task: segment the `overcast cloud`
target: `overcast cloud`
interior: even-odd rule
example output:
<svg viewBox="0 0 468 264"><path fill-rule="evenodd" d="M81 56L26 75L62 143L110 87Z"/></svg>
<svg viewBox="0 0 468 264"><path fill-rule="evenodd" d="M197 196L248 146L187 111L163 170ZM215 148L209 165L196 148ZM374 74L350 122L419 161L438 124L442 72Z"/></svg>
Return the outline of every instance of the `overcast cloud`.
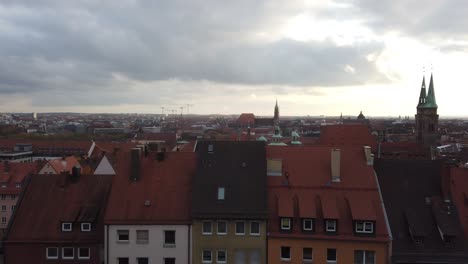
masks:
<svg viewBox="0 0 468 264"><path fill-rule="evenodd" d="M286 102L295 102L293 96L307 95L320 100L340 88L368 93L370 86L378 93L381 87L404 81L405 74L390 62L391 42L386 38L390 34L446 52L466 52L468 38L464 30L468 24L467 9L462 0L412 1L403 0L389 1L354 0L340 1L249 1L183 0L152 1L124 0L106 1L0 0L0 97L18 100L18 107L12 101L0 107L0 111L67 110L85 113L95 108L113 112L122 110L121 105L147 105L142 111L158 112L159 106L180 102L211 105L216 113L216 104L228 98L266 100L279 96ZM238 113L245 109L231 102L226 112ZM420 67L423 62L407 61ZM210 110L198 107L200 113Z"/></svg>

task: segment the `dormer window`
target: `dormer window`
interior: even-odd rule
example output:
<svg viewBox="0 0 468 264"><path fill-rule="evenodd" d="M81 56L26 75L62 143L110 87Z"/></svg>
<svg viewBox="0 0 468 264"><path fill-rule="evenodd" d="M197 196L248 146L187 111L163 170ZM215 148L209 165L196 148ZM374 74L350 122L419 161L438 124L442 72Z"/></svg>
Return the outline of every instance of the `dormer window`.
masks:
<svg viewBox="0 0 468 264"><path fill-rule="evenodd" d="M291 229L291 218L281 218L280 221L280 229L284 231L290 231Z"/></svg>
<svg viewBox="0 0 468 264"><path fill-rule="evenodd" d="M424 237L420 236L417 236L413 237L413 239L414 243L420 245L424 244Z"/></svg>
<svg viewBox="0 0 468 264"><path fill-rule="evenodd" d="M209 144L208 147L208 153L213 153L214 152L214 148L213 144Z"/></svg>
<svg viewBox="0 0 468 264"><path fill-rule="evenodd" d="M360 221L356 221L355 224L355 232L358 233L366 234L370 234L374 233L374 223L372 222Z"/></svg>
<svg viewBox="0 0 468 264"><path fill-rule="evenodd" d="M70 222L63 222L62 225L62 232L71 232L72 230L72 223Z"/></svg>
<svg viewBox="0 0 468 264"><path fill-rule="evenodd" d="M85 222L87 223L81 223L81 231L84 232L90 232L91 230L91 223Z"/></svg>
<svg viewBox="0 0 468 264"><path fill-rule="evenodd" d="M337 222L336 220L332 220L328 219L330 220L325 220L325 231L329 233L335 233L337 230Z"/></svg>
<svg viewBox="0 0 468 264"><path fill-rule="evenodd" d="M308 218L302 220L302 230L308 232L313 232L314 230L314 219Z"/></svg>

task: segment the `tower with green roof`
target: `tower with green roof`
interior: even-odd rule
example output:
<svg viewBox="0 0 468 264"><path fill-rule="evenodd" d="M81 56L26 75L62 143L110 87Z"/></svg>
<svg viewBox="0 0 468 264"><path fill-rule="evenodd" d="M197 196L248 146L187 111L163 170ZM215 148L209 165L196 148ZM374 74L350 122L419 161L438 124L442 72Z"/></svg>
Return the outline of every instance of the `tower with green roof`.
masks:
<svg viewBox="0 0 468 264"><path fill-rule="evenodd" d="M429 87L427 94L426 93L425 80L424 76L421 87L420 94L417 106L417 113L415 117L416 121L416 136L417 142L423 145L428 146L433 146L437 143L438 135L438 121L439 117L437 113L437 106L434 88L433 75L431 74L430 82Z"/></svg>

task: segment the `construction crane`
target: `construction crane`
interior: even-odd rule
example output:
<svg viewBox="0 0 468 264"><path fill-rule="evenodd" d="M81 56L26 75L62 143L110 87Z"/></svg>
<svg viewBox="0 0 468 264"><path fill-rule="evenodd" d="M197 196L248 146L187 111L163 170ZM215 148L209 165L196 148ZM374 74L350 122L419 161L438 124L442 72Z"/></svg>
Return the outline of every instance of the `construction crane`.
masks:
<svg viewBox="0 0 468 264"><path fill-rule="evenodd" d="M191 104L185 104L187 110L187 114L188 116L189 112L190 107L193 107L195 105Z"/></svg>

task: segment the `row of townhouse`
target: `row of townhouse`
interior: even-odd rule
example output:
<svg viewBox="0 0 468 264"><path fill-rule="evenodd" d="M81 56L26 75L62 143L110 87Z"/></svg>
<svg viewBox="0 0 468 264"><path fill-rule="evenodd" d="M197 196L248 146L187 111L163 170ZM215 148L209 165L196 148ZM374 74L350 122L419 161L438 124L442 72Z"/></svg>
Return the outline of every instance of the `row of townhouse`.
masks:
<svg viewBox="0 0 468 264"><path fill-rule="evenodd" d="M217 142L205 141L196 143L195 152L153 152L134 149L117 153L115 167L116 175L100 175L82 174L77 170L57 175L33 175L19 201L19 206L13 216L5 242L5 263L81 263L134 264L157 263L169 264L248 263L359 263L468 263L468 252L456 209L451 203L447 214L449 184L444 186L446 179L437 181L437 168L446 168L439 162L426 161L421 163L407 162L377 161L375 167L370 147L342 146L266 146L264 142ZM458 178L468 176L466 171L457 171Z"/></svg>

